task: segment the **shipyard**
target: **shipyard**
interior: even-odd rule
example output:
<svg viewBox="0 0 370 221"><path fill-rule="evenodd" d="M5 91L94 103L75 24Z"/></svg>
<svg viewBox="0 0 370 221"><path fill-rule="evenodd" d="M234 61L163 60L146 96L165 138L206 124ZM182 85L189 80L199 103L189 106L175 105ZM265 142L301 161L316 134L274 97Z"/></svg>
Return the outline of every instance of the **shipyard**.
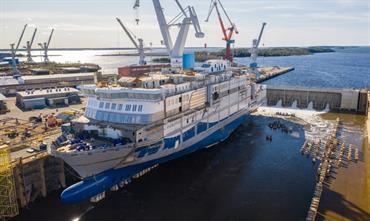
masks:
<svg viewBox="0 0 370 221"><path fill-rule="evenodd" d="M366 33L356 37L326 30L333 18L325 16L316 24L333 42L320 35L314 35L304 17L313 15L290 10L305 8L316 10L327 3L312 4L297 2L272 10L267 7L269 1L239 3L235 1L212 0L202 3L191 0L113 1L106 2L76 1L74 9L67 9L68 3L20 3L5 0L0 19L0 60L0 218L4 220L54 220L58 221L121 220L342 220L370 220L370 89L369 70L370 48ZM332 0L333 11L344 14L341 20L354 15L352 11L343 12L343 6L359 11L358 19L350 19L342 27L357 27L357 22L366 22L360 15L370 6L356 1L344 3ZM304 36L284 25L289 23L298 25ZM41 14L35 14L28 8L39 7ZM25 18L18 18L22 10Z"/></svg>

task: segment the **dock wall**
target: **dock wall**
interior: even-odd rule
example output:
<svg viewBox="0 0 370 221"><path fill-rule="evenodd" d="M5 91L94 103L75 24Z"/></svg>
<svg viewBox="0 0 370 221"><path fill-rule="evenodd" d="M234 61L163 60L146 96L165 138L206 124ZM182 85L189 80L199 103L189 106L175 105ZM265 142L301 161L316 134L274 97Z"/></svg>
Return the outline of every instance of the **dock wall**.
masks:
<svg viewBox="0 0 370 221"><path fill-rule="evenodd" d="M365 176L366 182L365 193L367 193L367 212L370 213L370 107L370 92L368 92L367 95L368 103L366 113L367 111L367 116L365 125L364 138L364 145L363 149L364 155L365 168L365 172L366 178Z"/></svg>
<svg viewBox="0 0 370 221"><path fill-rule="evenodd" d="M351 112L359 113L363 114L367 113L368 107L368 99L366 90L340 89L318 88L301 87L283 86L279 86L267 85L267 105L270 106L280 105L286 107L311 108L317 110L323 110L329 108L330 111Z"/></svg>
<svg viewBox="0 0 370 221"><path fill-rule="evenodd" d="M39 197L46 197L49 192L59 189L66 186L65 179L64 163L63 160L56 158L51 156L46 153L40 153L24 158L19 158L12 162L13 171L15 183L16 195L17 200L20 207L24 207L35 200Z"/></svg>

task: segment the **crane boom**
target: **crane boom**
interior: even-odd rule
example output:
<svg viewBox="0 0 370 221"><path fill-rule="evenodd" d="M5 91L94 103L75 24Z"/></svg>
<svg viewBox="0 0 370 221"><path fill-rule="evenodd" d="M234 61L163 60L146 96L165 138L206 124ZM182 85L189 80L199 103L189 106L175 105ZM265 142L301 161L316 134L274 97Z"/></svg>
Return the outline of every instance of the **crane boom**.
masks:
<svg viewBox="0 0 370 221"><path fill-rule="evenodd" d="M37 30L37 29L36 27L32 36L31 41L27 41L26 47L27 53L27 62L31 63L34 62L32 58L31 52L32 46Z"/></svg>
<svg viewBox="0 0 370 221"><path fill-rule="evenodd" d="M209 20L209 18L211 14L212 13L214 8L215 8L215 4L217 4L217 2L211 2L209 9L208 14L205 20L205 22L208 22Z"/></svg>
<svg viewBox="0 0 370 221"><path fill-rule="evenodd" d="M116 19L122 28L125 32L126 34L137 49L139 49L139 47L137 43L126 27L124 25L121 20L117 17Z"/></svg>
<svg viewBox="0 0 370 221"><path fill-rule="evenodd" d="M35 28L33 35L30 42L30 46L31 48L34 41L35 36L37 31L37 28Z"/></svg>
<svg viewBox="0 0 370 221"><path fill-rule="evenodd" d="M26 23L21 34L20 39L19 37L18 42L15 48L15 52L18 50L20 43L22 39L27 26L27 25Z"/></svg>
<svg viewBox="0 0 370 221"><path fill-rule="evenodd" d="M266 23L265 21L262 25L262 26L257 42L256 47L258 48L260 42L264 29L264 28L266 24Z"/></svg>
<svg viewBox="0 0 370 221"><path fill-rule="evenodd" d="M144 48L143 43L143 39L139 38L138 40L139 44L136 42L134 38L129 31L124 25L120 19L118 18L116 18L116 19L122 28L130 39L131 41L134 45L138 51L139 55L139 64L142 65L146 64L145 59Z"/></svg>
<svg viewBox="0 0 370 221"><path fill-rule="evenodd" d="M47 43L47 48L49 48L49 45L54 31L54 29L52 29L52 30Z"/></svg>
<svg viewBox="0 0 370 221"><path fill-rule="evenodd" d="M251 56L251 61L250 66L255 72L257 69L258 64L257 66L258 49L262 36L266 23L264 22L262 25L262 27L259 34L258 39L253 39L252 46L250 50Z"/></svg>
<svg viewBox="0 0 370 221"><path fill-rule="evenodd" d="M222 31L224 36L223 40L227 40L228 38L227 30L225 26L220 13L217 5L217 2L215 2L215 6L218 17Z"/></svg>
<svg viewBox="0 0 370 221"><path fill-rule="evenodd" d="M161 32L163 39L163 41L166 47L168 53L170 56L172 49L173 45L171 37L169 31L166 19L165 18L162 8L162 7L159 0L153 0L153 3L157 18L158 23L160 27Z"/></svg>
<svg viewBox="0 0 370 221"><path fill-rule="evenodd" d="M135 0L135 2L133 8L134 9L136 9L140 7L140 1L139 0Z"/></svg>
<svg viewBox="0 0 370 221"><path fill-rule="evenodd" d="M209 11L207 17L205 21L208 22L210 16L213 11L213 9L216 9L216 11L220 25L222 32L223 36L222 40L226 41L226 47L225 54L224 58L230 61L232 63L233 59L231 48L231 44L235 41L231 39L233 34L233 33L238 34L238 32L236 28L236 26L231 20L220 0L211 0ZM229 27L226 27L221 15L221 13L218 7L218 5L220 6L230 25Z"/></svg>
<svg viewBox="0 0 370 221"><path fill-rule="evenodd" d="M157 18L158 22L160 28L164 43L171 60L171 64L177 66L181 65L184 48L190 25L192 24L195 30L195 35L198 39L204 37L204 33L201 30L199 23L199 21L194 8L190 6L188 6L185 8L182 7L178 0L175 1L180 10L180 14L173 19L169 22L168 24L166 20L159 0L153 0L153 3ZM176 38L175 44L173 44L169 30L170 26L176 23L182 16L183 18L182 22L179 24L180 30Z"/></svg>
<svg viewBox="0 0 370 221"><path fill-rule="evenodd" d="M182 13L186 18L187 16L187 15L184 9L181 5L178 0L175 0L176 3L180 9Z"/></svg>
<svg viewBox="0 0 370 221"><path fill-rule="evenodd" d="M226 11L222 4L220 0L218 0L219 4L220 4L221 8L222 9L230 24L230 26L232 26L233 28L234 25Z"/></svg>

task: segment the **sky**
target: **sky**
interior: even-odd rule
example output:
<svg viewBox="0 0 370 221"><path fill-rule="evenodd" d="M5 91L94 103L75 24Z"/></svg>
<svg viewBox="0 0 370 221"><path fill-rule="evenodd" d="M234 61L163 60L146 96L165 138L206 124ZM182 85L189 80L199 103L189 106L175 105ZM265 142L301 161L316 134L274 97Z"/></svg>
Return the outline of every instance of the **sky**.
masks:
<svg viewBox="0 0 370 221"><path fill-rule="evenodd" d="M58 48L91 47L95 48L110 47L129 47L133 46L115 19L119 17L137 37L143 38L145 46L152 45L159 48L162 39L151 0L142 0L139 10L133 10L134 0L0 0L0 48L9 48L11 43L16 43L22 31L24 24L28 25L21 44L22 48L30 39L36 26L38 30L34 44L47 41L52 27L55 29L50 45L51 48ZM263 22L267 23L261 42L263 47L292 46L339 45L359 45L370 46L370 0L223 0L222 2L232 21L240 32L234 37L235 41L234 47L250 47L253 39L257 37ZM187 39L186 46L202 47L205 43L209 46L224 46L222 34L215 11L211 15L209 21L205 22L211 0L180 0L183 7L190 5L195 6L202 30L205 34L205 38L199 39L195 38L192 26ZM174 0L162 0L161 2L168 22L180 12ZM172 34L177 34L178 27L171 27ZM134 24L137 16L140 20L139 25Z"/></svg>

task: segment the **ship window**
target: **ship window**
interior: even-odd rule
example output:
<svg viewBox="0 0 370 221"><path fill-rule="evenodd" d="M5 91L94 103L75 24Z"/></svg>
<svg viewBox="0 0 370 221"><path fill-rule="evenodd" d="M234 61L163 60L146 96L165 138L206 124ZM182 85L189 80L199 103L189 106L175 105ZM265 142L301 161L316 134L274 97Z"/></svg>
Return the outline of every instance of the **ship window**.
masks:
<svg viewBox="0 0 370 221"><path fill-rule="evenodd" d="M136 111L137 107L137 105L133 105L132 111Z"/></svg>
<svg viewBox="0 0 370 221"><path fill-rule="evenodd" d="M119 111L122 110L123 105L122 104L118 104L118 109Z"/></svg>
<svg viewBox="0 0 370 221"><path fill-rule="evenodd" d="M111 108L112 110L116 110L116 103L112 103Z"/></svg>
<svg viewBox="0 0 370 221"><path fill-rule="evenodd" d="M110 107L110 103L108 101L105 105L105 109L109 109Z"/></svg>
<svg viewBox="0 0 370 221"><path fill-rule="evenodd" d="M142 112L143 105L139 105L138 107L138 111L141 112Z"/></svg>
<svg viewBox="0 0 370 221"><path fill-rule="evenodd" d="M104 106L104 102L100 102L99 104L99 108L103 108Z"/></svg>
<svg viewBox="0 0 370 221"><path fill-rule="evenodd" d="M130 111L131 109L131 105L129 104L128 103L125 107L125 111Z"/></svg>

